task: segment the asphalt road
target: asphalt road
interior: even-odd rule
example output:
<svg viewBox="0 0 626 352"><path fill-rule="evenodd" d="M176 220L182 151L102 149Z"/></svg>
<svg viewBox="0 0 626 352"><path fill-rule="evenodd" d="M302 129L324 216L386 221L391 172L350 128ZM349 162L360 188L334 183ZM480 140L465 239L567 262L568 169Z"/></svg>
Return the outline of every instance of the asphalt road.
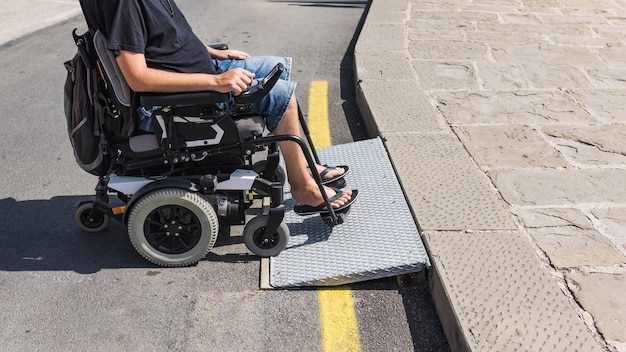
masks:
<svg viewBox="0 0 626 352"><path fill-rule="evenodd" d="M70 33L73 28L85 28L82 18L76 18L28 36L0 49L0 96L3 102L0 136L0 318L0 339L3 351L317 351L321 348L316 289L259 291L259 259L249 254L235 228L230 236L220 238L214 251L193 268L163 269L149 264L135 252L122 225L113 222L109 229L99 234L80 233L74 222L74 203L92 195L96 179L79 169L74 161L64 125L62 94L65 71L62 64L76 52ZM202 39L210 43L222 41L255 55L268 54L292 56L295 64L294 80L300 82L297 94L305 110L309 82L326 79L329 83L329 108L334 144L367 138L354 101L350 50L366 7L366 1L277 1L179 0L179 4ZM394 279L352 285L363 351L443 351L448 350L426 286L398 288Z"/></svg>

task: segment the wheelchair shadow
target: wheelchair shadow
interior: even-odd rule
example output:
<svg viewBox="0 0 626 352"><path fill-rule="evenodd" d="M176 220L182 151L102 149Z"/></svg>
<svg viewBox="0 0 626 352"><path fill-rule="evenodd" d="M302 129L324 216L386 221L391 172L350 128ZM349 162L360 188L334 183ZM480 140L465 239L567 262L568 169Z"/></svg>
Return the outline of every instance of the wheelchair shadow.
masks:
<svg viewBox="0 0 626 352"><path fill-rule="evenodd" d="M289 228L292 233L290 241L292 243L287 246L288 249L293 249L305 246L328 241L333 233L332 227L326 225L319 215L313 217L307 218L299 224L288 224Z"/></svg>
<svg viewBox="0 0 626 352"><path fill-rule="evenodd" d="M3 220L0 226L0 270L11 271L73 271L86 274L93 273L106 268L151 268L155 267L141 258L134 250L122 225L113 219L107 229L99 233L83 233L75 223L74 216L77 202L90 199L89 197L71 196L61 196L46 200L17 201L12 198L0 199L0 210Z"/></svg>
<svg viewBox="0 0 626 352"><path fill-rule="evenodd" d="M72 271L83 274L92 274L104 269L139 268L160 268L143 258L136 252L129 239L125 227L119 222L112 219L108 228L100 233L87 233L80 230L74 219L77 202L93 199L88 196L60 196L45 200L18 201L12 198L0 199L0 213L2 217L0 223L0 270L9 271ZM218 256L209 254L204 260L230 262L244 262L252 260L251 256L241 255ZM216 244L221 245L240 242L236 236Z"/></svg>
<svg viewBox="0 0 626 352"><path fill-rule="evenodd" d="M295 203L287 193L284 200L285 212L289 214L286 217L286 223L290 231L290 239L286 249L293 249L322 242L325 242L329 240L333 232L333 228L327 225L319 215L313 216L309 216L301 218L293 212L293 210Z"/></svg>

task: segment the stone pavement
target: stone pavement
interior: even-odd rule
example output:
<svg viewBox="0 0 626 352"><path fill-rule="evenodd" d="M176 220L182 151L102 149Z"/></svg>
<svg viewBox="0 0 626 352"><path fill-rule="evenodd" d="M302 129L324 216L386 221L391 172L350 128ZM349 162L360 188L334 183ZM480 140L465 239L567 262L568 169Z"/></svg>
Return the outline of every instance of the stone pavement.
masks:
<svg viewBox="0 0 626 352"><path fill-rule="evenodd" d="M429 283L452 350L480 351L626 351L626 67L626 0L373 0L355 50L357 96L371 135L382 135L422 232L433 266Z"/></svg>
<svg viewBox="0 0 626 352"><path fill-rule="evenodd" d="M373 0L355 50L357 95L371 135L382 135L421 230L433 264L429 282L452 350L481 351L626 351L626 69L621 66L626 56L626 0ZM80 13L77 0L2 0L0 45Z"/></svg>

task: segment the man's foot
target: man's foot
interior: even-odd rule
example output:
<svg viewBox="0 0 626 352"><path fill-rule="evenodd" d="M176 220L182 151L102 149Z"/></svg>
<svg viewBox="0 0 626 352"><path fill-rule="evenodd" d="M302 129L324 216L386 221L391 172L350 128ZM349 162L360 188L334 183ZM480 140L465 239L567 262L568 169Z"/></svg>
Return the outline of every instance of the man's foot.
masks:
<svg viewBox="0 0 626 352"><path fill-rule="evenodd" d="M294 212L299 215L303 216L324 213L329 213L326 201L315 206L311 206L307 205L297 204L294 207ZM350 190L352 191L335 189L333 190L336 192L334 196L328 198L328 202L332 204L338 199L342 198L346 192L350 192L350 199L342 205L338 207L332 207L336 211L341 211L348 208L355 202L358 195L358 190Z"/></svg>
<svg viewBox="0 0 626 352"><path fill-rule="evenodd" d="M316 184L312 183L307 189L299 190L291 190L293 200L299 204L295 206L294 210L301 215L324 212L327 208L323 198ZM356 200L357 190L343 190L335 189L330 187L324 186L325 191L332 208L337 210L347 208Z"/></svg>
<svg viewBox="0 0 626 352"><path fill-rule="evenodd" d="M349 167L345 165L333 166L322 165L316 164L316 168L322 180L322 184L328 184L339 180L343 178L347 174Z"/></svg>

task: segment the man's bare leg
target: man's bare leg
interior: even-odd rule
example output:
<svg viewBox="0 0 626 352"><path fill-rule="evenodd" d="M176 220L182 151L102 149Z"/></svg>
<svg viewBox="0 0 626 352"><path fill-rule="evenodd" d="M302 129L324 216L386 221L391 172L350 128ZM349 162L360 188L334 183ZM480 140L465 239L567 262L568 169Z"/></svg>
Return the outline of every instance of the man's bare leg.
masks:
<svg viewBox="0 0 626 352"><path fill-rule="evenodd" d="M319 189L308 168L308 163L299 146L293 142L285 141L278 144L286 164L288 179L291 189L292 198L298 203L311 206L316 206L320 204L324 201ZM281 122L277 128L273 131L274 135L287 135L285 134L300 136L301 130L298 116L297 103L295 96L293 96L289 104ZM351 190L344 190L344 194L340 197L331 203L333 208L337 208L345 204L351 199ZM335 191L328 187L324 187L328 198L335 196ZM318 165L317 167L319 171L323 167Z"/></svg>

